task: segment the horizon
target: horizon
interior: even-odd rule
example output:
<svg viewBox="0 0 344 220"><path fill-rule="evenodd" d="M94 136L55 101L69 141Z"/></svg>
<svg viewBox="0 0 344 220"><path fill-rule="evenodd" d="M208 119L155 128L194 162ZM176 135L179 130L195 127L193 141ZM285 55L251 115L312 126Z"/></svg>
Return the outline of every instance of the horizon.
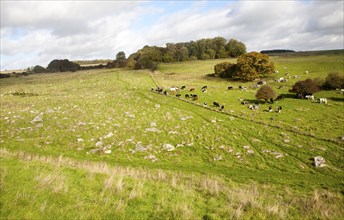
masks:
<svg viewBox="0 0 344 220"><path fill-rule="evenodd" d="M205 38L220 36L228 40L232 38L243 42L246 46L248 52L253 51L272 50L278 48L297 51L342 50L344 39L344 1L312 1L179 1L161 1L71 2L58 1L50 2L46 1L34 2L23 1L19 2L1 1L1 71L13 69L25 69L34 65L47 66L50 61L54 59L85 60L106 59L115 59L116 54L120 51L124 51L127 57L146 45L165 47L165 43L173 43L194 41Z"/></svg>

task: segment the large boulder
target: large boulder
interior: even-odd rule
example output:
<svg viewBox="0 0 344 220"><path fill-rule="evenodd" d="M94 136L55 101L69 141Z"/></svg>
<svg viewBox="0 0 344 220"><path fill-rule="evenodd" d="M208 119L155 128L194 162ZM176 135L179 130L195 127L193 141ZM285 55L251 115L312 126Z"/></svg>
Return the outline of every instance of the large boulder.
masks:
<svg viewBox="0 0 344 220"><path fill-rule="evenodd" d="M76 71L80 69L80 65L76 63L70 61L66 59L62 60L58 60L56 59L52 61L51 61L48 66L47 69L52 72L61 72L72 71L72 72Z"/></svg>

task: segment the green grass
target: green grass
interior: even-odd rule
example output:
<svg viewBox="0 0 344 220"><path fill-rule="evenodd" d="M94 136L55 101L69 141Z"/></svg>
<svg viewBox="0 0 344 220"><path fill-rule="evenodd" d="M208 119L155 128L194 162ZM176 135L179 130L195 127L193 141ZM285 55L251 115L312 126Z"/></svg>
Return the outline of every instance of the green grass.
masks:
<svg viewBox="0 0 344 220"><path fill-rule="evenodd" d="M240 104L239 98L255 102L256 89L251 87L254 83L234 82L209 76L215 64L225 60L195 61L160 65L157 72L121 70L120 69L83 71L73 73L39 74L0 80L1 112L0 124L1 132L1 218L79 218L143 218L180 219L277 218L326 218L335 219L343 217L343 176L344 143L337 137L344 136L344 97L336 91L323 91L315 94L316 97L326 97L330 102L326 105L293 98L288 91L297 80L309 78L325 78L329 72L343 72L343 54L321 54L323 55L272 57L279 72L266 80L278 94L284 94L286 99L272 105L284 107L282 113L264 112L270 104L263 104L259 110L253 111ZM171 95L164 96L151 91L156 86L152 79L158 84L166 88L185 85L189 88L194 87L196 92L182 91L182 99ZM312 166L314 156L324 156L328 167L316 168ZM274 78L285 76L286 71L292 78L286 83L275 83ZM196 93L200 96L198 101L186 100L183 94ZM214 100L226 106L222 112L210 105ZM247 91L227 90L228 85L236 87L246 85ZM199 89L204 85L208 85L208 93L201 93ZM174 146L173 152L163 148L167 144ZM41 118L42 122L31 122L37 115ZM301 75L299 79L293 79L293 75ZM209 107L202 107L203 102L207 102ZM95 207L92 213L88 211L90 207ZM91 153L100 148L100 144L104 149ZM112 150L108 155L104 150ZM152 128L159 132L152 132ZM282 85L286 87L278 89Z"/></svg>

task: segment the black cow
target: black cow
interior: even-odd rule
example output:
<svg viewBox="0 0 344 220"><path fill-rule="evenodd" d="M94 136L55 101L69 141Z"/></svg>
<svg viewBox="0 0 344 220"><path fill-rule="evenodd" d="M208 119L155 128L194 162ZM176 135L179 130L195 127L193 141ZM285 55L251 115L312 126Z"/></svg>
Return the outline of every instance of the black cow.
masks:
<svg viewBox="0 0 344 220"><path fill-rule="evenodd" d="M183 90L187 87L185 85L180 88Z"/></svg>
<svg viewBox="0 0 344 220"><path fill-rule="evenodd" d="M233 88L233 86L229 86L228 89L228 90L232 90Z"/></svg>
<svg viewBox="0 0 344 220"><path fill-rule="evenodd" d="M222 111L224 109L224 105L222 105L221 108Z"/></svg>
<svg viewBox="0 0 344 220"><path fill-rule="evenodd" d="M275 101L279 101L284 100L284 97L281 95L279 95L275 100Z"/></svg>
<svg viewBox="0 0 344 220"><path fill-rule="evenodd" d="M182 95L180 94L176 94L176 97L180 97Z"/></svg>
<svg viewBox="0 0 344 220"><path fill-rule="evenodd" d="M207 88L207 86L204 86L200 89L202 90L206 90Z"/></svg>
<svg viewBox="0 0 344 220"><path fill-rule="evenodd" d="M280 113L282 111L282 107L280 106L279 105L277 112Z"/></svg>
<svg viewBox="0 0 344 220"><path fill-rule="evenodd" d="M193 96L193 100L198 100L198 95L194 94Z"/></svg>
<svg viewBox="0 0 344 220"><path fill-rule="evenodd" d="M216 107L220 107L219 103L217 102L213 102L213 105Z"/></svg>
<svg viewBox="0 0 344 220"><path fill-rule="evenodd" d="M189 98L189 95L187 94L185 94L185 98Z"/></svg>

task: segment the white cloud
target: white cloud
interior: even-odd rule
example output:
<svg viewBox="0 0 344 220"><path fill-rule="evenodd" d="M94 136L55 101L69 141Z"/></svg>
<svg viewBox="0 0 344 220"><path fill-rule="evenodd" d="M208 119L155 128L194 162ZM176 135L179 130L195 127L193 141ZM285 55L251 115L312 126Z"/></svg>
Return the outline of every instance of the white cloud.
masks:
<svg viewBox="0 0 344 220"><path fill-rule="evenodd" d="M20 68L36 65L46 65L54 58L81 59L114 58L116 53L122 50L126 52L127 56L146 45L154 45L163 46L169 42L182 42L204 38L222 36L227 39L234 38L244 42L247 47L248 51L278 48L300 50L343 49L343 5L344 1L235 1L223 2L224 6L220 7L210 7L213 2L197 2L180 7L178 11L169 11L175 8L175 3L167 2L158 2L167 5L161 6L155 2L103 1L19 1L15 2L1 1L1 69Z"/></svg>

